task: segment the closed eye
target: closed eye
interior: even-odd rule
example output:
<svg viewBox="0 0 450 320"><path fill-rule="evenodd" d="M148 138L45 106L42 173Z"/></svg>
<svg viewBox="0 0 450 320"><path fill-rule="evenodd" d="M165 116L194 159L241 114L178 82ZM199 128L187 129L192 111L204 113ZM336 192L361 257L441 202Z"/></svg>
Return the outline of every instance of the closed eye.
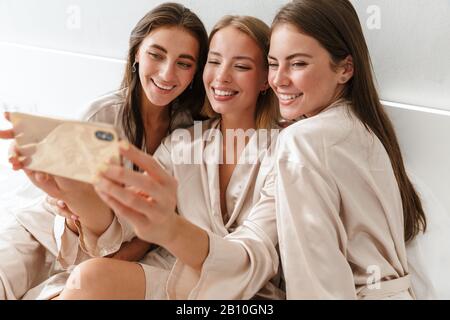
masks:
<svg viewBox="0 0 450 320"><path fill-rule="evenodd" d="M308 65L306 62L293 62L291 65L294 67L304 67Z"/></svg>
<svg viewBox="0 0 450 320"><path fill-rule="evenodd" d="M189 63L181 62L176 63L183 69L187 70L191 68L193 65Z"/></svg>
<svg viewBox="0 0 450 320"><path fill-rule="evenodd" d="M152 59L157 60L161 60L164 58L161 55L153 52L147 52L150 56Z"/></svg>
<svg viewBox="0 0 450 320"><path fill-rule="evenodd" d="M235 65L235 68L239 70L244 71L251 70L251 67L244 65Z"/></svg>

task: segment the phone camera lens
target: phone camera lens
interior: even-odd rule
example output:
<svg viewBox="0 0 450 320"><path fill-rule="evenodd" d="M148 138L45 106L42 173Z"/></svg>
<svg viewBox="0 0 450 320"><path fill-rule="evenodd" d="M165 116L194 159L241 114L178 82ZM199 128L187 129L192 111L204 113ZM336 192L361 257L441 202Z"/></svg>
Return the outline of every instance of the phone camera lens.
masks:
<svg viewBox="0 0 450 320"><path fill-rule="evenodd" d="M113 141L114 137L112 133L107 132L103 131L96 131L95 134L96 138L103 141Z"/></svg>

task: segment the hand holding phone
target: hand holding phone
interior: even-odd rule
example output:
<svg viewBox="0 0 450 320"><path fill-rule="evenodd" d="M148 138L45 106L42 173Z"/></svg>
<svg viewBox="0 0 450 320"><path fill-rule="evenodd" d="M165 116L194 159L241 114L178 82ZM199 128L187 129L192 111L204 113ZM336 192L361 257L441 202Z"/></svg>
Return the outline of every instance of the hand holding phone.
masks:
<svg viewBox="0 0 450 320"><path fill-rule="evenodd" d="M115 164L121 164L118 144L119 136L114 126L106 124L75 121L58 119L13 112L10 116L13 127L16 144L26 169L43 172L83 182L93 183L97 169L102 163L109 162Z"/></svg>

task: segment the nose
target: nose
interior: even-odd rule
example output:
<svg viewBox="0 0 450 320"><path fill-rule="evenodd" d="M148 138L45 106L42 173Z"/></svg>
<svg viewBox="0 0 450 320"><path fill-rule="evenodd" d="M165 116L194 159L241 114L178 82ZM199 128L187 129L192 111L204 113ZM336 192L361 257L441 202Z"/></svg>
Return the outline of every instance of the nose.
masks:
<svg viewBox="0 0 450 320"><path fill-rule="evenodd" d="M171 82L175 77L175 65L169 61L168 61L163 65L161 66L160 73L161 80L168 82Z"/></svg>
<svg viewBox="0 0 450 320"><path fill-rule="evenodd" d="M289 78L286 73L284 69L283 71L281 68L276 69L278 70L273 70L269 72L273 73L273 79L272 81L275 86L280 87L284 87L289 85Z"/></svg>
<svg viewBox="0 0 450 320"><path fill-rule="evenodd" d="M227 66L224 64L217 69L217 71L215 79L218 83L230 83L232 82L231 77L228 66Z"/></svg>

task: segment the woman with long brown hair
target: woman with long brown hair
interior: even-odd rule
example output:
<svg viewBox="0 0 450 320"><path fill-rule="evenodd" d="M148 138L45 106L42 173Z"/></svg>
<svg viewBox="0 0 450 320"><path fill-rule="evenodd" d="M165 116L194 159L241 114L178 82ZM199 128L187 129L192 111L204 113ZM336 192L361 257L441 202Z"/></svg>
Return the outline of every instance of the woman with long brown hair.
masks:
<svg viewBox="0 0 450 320"><path fill-rule="evenodd" d="M317 299L388 298L409 299L413 297L408 271L405 244L426 228L425 215L419 198L406 173L398 142L392 125L381 105L373 78L369 54L357 14L349 0L298 0L285 5L277 14L273 22L269 60L270 65L269 82L279 99L281 114L286 119L302 119L284 131L279 140L276 165L276 206L280 251L286 281L287 299Z"/></svg>
<svg viewBox="0 0 450 320"><path fill-rule="evenodd" d="M197 119L204 119L200 114L205 98L202 76L208 49L208 39L206 29L197 15L181 4L173 3L163 3L147 13L137 24L131 33L126 67L121 89L92 102L83 120L114 124L120 131L122 137L146 153L153 154L165 136L177 128L189 126ZM15 213L16 223L0 234L0 299L20 299L26 294L26 298L48 298L58 294L56 283L64 284L64 280L76 265L93 257L105 256L134 261L139 260L150 249L150 244L137 240L130 242L135 235L131 233L120 233L113 237L109 237L120 223L112 211L97 195L92 185L42 173L29 171L24 166L27 160L16 154L9 158L15 169L24 169L31 181L51 197L48 204L41 202L35 207ZM15 135L12 130L0 132L0 138L11 138ZM43 292L36 288L28 295L28 290L47 280ZM123 250L118 250L126 243ZM133 167L131 163L125 165Z"/></svg>

